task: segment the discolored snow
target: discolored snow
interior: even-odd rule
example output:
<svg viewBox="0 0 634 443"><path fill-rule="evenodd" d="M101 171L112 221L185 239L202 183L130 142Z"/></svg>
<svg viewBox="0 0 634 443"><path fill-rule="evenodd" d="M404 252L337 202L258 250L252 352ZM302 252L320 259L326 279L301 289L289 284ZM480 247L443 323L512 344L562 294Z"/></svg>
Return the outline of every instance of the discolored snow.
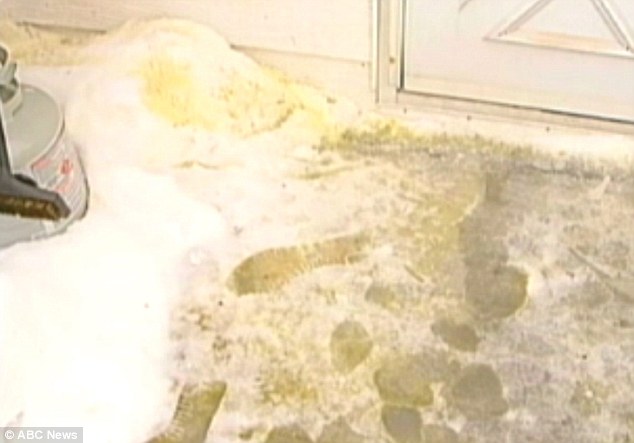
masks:
<svg viewBox="0 0 634 443"><path fill-rule="evenodd" d="M297 426L286 426L282 427L277 427L271 430L266 439L264 443L311 443L312 441L308 435L304 430Z"/></svg>
<svg viewBox="0 0 634 443"><path fill-rule="evenodd" d="M382 409L381 416L384 427L388 435L392 438L395 443L421 443L422 439L421 435L422 421L419 413L416 409L405 407L386 405Z"/></svg>
<svg viewBox="0 0 634 443"><path fill-rule="evenodd" d="M317 440L317 443L364 443L368 441L365 438L352 429L345 419L340 418L325 426L324 427L320 436Z"/></svg>
<svg viewBox="0 0 634 443"><path fill-rule="evenodd" d="M459 375L457 379L451 386L449 390L448 397L449 404L457 409L467 417L473 419L485 419L503 415L508 410L508 406L507 402L504 398L502 385L498 376L490 366L482 364L475 364L465 367Z"/></svg>
<svg viewBox="0 0 634 443"><path fill-rule="evenodd" d="M332 363L335 368L340 371L346 373L353 370L366 359L372 350L373 344L370 336L361 323L350 321L344 321L335 328L331 337L330 347Z"/></svg>

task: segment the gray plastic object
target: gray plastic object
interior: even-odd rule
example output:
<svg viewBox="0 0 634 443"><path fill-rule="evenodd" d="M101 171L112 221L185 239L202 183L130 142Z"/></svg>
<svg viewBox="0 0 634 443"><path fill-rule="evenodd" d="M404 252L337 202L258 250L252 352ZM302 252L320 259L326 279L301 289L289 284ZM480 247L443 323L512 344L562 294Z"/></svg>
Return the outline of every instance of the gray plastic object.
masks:
<svg viewBox="0 0 634 443"><path fill-rule="evenodd" d="M10 61L6 49L0 47L0 93L12 172L32 181L40 189L50 191L61 198L69 210L68 214L56 221L37 218L26 218L10 214L0 213L0 248L22 241L34 240L62 232L74 221L82 217L86 213L88 198L88 188L82 163L75 148L66 137L62 112L52 97L40 89L30 85L21 85L16 76L16 65Z"/></svg>

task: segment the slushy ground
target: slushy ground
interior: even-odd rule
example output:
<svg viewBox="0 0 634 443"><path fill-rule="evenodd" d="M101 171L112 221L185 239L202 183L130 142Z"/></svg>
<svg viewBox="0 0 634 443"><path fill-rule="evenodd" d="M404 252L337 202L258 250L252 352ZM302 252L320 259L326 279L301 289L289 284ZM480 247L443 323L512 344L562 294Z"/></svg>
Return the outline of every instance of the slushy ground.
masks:
<svg viewBox="0 0 634 443"><path fill-rule="evenodd" d="M79 144L91 185L91 208L86 218L60 237L10 248L0 254L0 393L0 424L86 426L86 442L142 442L168 428L177 403L175 430L157 438L162 442L373 443L514 442L629 442L634 440L634 360L634 235L629 225L634 215L634 184L628 164L617 166L570 155L565 158L484 138L418 132L397 121L362 114L349 104L265 70L231 49L209 29L182 22L133 23L106 36L61 39L31 30L15 41L32 79L48 86L66 106L69 133ZM34 40L58 49L44 53Z"/></svg>

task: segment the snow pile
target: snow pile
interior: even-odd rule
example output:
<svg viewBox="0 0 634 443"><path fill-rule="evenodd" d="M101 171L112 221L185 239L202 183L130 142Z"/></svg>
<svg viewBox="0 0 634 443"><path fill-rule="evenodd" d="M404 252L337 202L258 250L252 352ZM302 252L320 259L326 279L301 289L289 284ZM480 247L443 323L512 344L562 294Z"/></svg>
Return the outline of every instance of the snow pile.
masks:
<svg viewBox="0 0 634 443"><path fill-rule="evenodd" d="M246 56L231 49L225 41L205 27L187 22L164 20L128 24L113 34L96 39L85 56L95 60L107 61L107 72L99 72L99 80L121 84L113 92L111 100L115 101L122 118L148 118L147 110L162 120L154 122L165 132L166 122L176 129L186 129L191 134L203 129L208 135L244 138L280 129L288 135L295 130L296 140L306 141L312 137L321 137L324 131L343 116L332 112L338 108L350 115L351 107L331 106L334 100L311 88L294 83L278 73L262 67ZM156 144L150 147L153 157L183 159L182 148L172 145L159 150ZM85 98L96 92L95 101L103 102L102 83L94 81L90 83L95 90L83 91L81 95Z"/></svg>
<svg viewBox="0 0 634 443"><path fill-rule="evenodd" d="M233 50L210 29L186 22L165 20L129 24L111 34L97 37L51 66L72 61L76 65L57 68L24 68L26 77L54 79L56 95L66 101L68 131L81 148L91 187L90 211L83 221L71 227L65 235L0 251L0 424L85 426L85 442L140 442L152 435L170 417L174 396L170 359L169 316L197 262L213 263L223 273L249 252L274 244L294 242L299 234L296 220L306 216L307 202L286 208L304 189L301 184L284 189L284 177L297 173L317 156L309 146L344 116L354 117L354 109L269 72ZM271 208L281 208L271 216Z"/></svg>

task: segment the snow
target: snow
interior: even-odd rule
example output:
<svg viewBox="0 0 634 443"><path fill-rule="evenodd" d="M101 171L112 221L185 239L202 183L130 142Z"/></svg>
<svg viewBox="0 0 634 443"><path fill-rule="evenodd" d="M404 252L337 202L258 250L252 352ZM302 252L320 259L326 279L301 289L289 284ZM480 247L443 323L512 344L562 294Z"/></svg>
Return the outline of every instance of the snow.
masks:
<svg viewBox="0 0 634 443"><path fill-rule="evenodd" d="M450 426L464 437L495 441L511 438L551 441L565 419L575 430L563 440L581 441L585 432L601 432L602 442L622 431L631 389L631 330L613 331L629 312L618 300L587 309L598 296L584 287L597 279L570 254L570 247L590 252L592 261L613 263L631 274L634 239L622 221L632 217L631 152L613 136L579 139L552 129L529 155L515 156L517 146L496 144L484 139L406 133L388 124L367 131L359 124L336 149L320 151L313 147L340 127L363 120L354 106L271 72L231 48L210 29L178 20L134 22L108 34L65 39L34 29L13 28L11 44L27 63L21 77L50 91L65 107L68 133L80 148L92 190L88 215L61 236L0 250L0 424L84 426L87 443L139 443L148 439L168 424L180 386L186 382L224 380L229 388L207 439L216 443L238 443L251 434L251 441L263 441L273 426L297 424L313 437L341 416L370 442L386 438L381 423L381 400L373 382L373 372L399 355L445 352L459 365L485 362L498 370L513 411L492 422L471 421L449 406L439 385L434 406L422 411L424 423ZM274 291L239 297L226 285L233 269L246 258L269 248L292 247L356 234L370 234L374 242L355 264L313 268ZM512 316L493 323L475 317L465 299L462 221L468 238L482 238L473 249L492 264L508 252L508 263L527 274L527 303ZM369 333L375 346L365 362L345 377L333 369L329 352L331 333L343 321L358 321ZM615 394L601 406L613 417L592 422L570 409L568 392L586 383L581 373L613 384ZM431 324L446 317L472 325L482 339L476 354L456 352L434 335ZM373 283L395 289L394 299L380 305L364 298ZM500 137L526 137L527 125L513 125L501 129ZM452 121L429 121L430 129L456 134ZM543 153L553 143L566 149ZM588 362L578 358L592 346ZM469 124L457 133L473 133ZM372 144L380 135L386 146Z"/></svg>
<svg viewBox="0 0 634 443"><path fill-rule="evenodd" d="M331 105L325 96L272 74L232 49L210 29L178 21L131 23L110 34L94 38L87 45L65 50L60 66L24 66L23 78L49 89L66 107L68 132L81 149L90 183L91 197L88 215L61 236L34 243L23 243L0 252L0 424L84 426L85 442L138 442L148 438L167 423L174 405L175 381L169 332L170 313L203 262L226 272L246 254L264 245L288 243L298 236L291 217L284 223L266 219L265 214L291 200L298 190L284 192L281 177L315 155L309 146L324 133L329 115L355 115L350 105ZM183 100L173 105L187 114L173 115L169 100Z"/></svg>

